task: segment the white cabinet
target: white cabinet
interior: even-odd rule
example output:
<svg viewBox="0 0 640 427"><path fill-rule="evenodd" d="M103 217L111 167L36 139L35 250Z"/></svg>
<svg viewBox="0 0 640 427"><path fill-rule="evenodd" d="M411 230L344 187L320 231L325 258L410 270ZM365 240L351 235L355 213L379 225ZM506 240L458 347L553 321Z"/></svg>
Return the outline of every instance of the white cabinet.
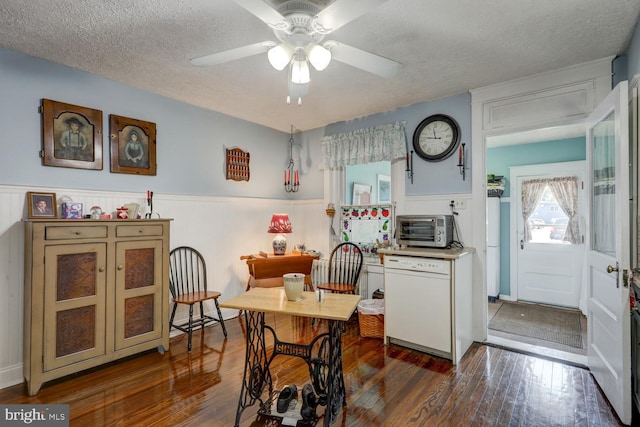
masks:
<svg viewBox="0 0 640 427"><path fill-rule="evenodd" d="M367 283L368 293L367 298L370 299L373 297L373 292L379 289L384 289L384 272L383 265L379 264L366 264L367 274ZM375 258L378 259L378 257Z"/></svg>

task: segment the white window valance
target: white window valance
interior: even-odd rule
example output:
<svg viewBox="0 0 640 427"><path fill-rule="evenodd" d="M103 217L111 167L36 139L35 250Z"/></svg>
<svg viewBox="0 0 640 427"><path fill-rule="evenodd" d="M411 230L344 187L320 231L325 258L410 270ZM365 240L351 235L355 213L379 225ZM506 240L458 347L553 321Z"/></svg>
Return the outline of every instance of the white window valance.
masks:
<svg viewBox="0 0 640 427"><path fill-rule="evenodd" d="M350 165L362 164L387 160L390 161L407 156L406 145L405 121L392 123L323 137L321 141L322 147L322 160L321 169L333 169Z"/></svg>

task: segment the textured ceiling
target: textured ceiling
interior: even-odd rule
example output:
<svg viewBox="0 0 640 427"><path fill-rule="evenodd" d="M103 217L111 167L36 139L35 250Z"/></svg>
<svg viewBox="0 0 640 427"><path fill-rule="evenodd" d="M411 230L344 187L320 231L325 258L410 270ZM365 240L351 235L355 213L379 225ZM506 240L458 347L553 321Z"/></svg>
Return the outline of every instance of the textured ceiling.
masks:
<svg viewBox="0 0 640 427"><path fill-rule="evenodd" d="M286 132L292 123L298 130L305 130L456 94L495 83L626 52L634 28L640 14L640 0L495 0L490 2L474 0L390 0L332 33L330 38L402 63L404 67L395 78L385 79L335 61L323 72L312 70L310 92L301 106L286 104L287 72L272 69L263 54L211 67L194 67L189 59L276 38L268 26L232 0L1 0L0 5L0 46L58 63L175 99ZM316 0L322 8L332 1Z"/></svg>

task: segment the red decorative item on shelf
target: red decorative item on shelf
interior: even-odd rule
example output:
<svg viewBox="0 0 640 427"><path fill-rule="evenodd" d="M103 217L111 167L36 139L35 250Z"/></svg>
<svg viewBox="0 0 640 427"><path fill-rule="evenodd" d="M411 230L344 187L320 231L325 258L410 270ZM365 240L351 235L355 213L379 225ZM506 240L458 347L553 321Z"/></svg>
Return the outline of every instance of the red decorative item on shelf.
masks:
<svg viewBox="0 0 640 427"><path fill-rule="evenodd" d="M128 219L128 209L125 207L119 207L121 208L117 208L117 218L120 219Z"/></svg>

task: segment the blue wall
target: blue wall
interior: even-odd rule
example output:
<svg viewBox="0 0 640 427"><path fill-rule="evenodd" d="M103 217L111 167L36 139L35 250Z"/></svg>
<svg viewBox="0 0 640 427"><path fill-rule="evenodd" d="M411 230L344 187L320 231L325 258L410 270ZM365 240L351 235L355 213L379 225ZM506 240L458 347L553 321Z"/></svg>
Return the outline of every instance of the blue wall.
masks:
<svg viewBox="0 0 640 427"><path fill-rule="evenodd" d="M274 198L321 198L323 194L322 172L318 169L320 130L295 135L294 160L300 169L302 188L298 193L286 193L282 187L283 171L289 161L289 134L170 99L63 66L0 48L0 126L3 130L1 145L4 153L0 158L0 184L121 191L138 191L144 194L148 188L157 193ZM41 149L41 117L37 110L43 98L102 111L103 133L103 170L88 170L43 166L38 154ZM157 176L148 176L110 173L109 114L155 122L157 127ZM250 182L239 182L225 179L225 148L238 147L250 153Z"/></svg>
<svg viewBox="0 0 640 427"><path fill-rule="evenodd" d="M0 184L43 186L122 191L153 191L179 194L308 199L323 198L323 172L318 169L321 149L318 142L322 136L401 120L406 122L408 147L411 151L414 130L422 120L432 114L443 113L454 117L460 125L462 142L466 143L467 161L470 165L473 148L471 140L471 96L467 93L334 124L295 135L294 160L300 169L302 188L298 193L285 193L281 187L282 172L289 160L288 134L147 92L63 66L0 48L0 124L3 130L3 154L0 158ZM104 170L97 171L43 166L38 154L41 149L41 118L37 110L42 98L68 103L103 111L103 148ZM114 114L154 122L157 126L157 176L141 176L109 173L108 114ZM467 193L471 192L471 173L462 181L455 154L443 162L428 163L414 155L414 184L405 175L406 195L417 195ZM243 148L251 154L251 180L247 182L226 181L224 174L224 149L233 147ZM629 78L640 72L640 21L632 37L626 59ZM493 173L502 174L497 168ZM490 171L495 165L489 164Z"/></svg>
<svg viewBox="0 0 640 427"><path fill-rule="evenodd" d="M413 134L417 126L427 117L434 114L446 114L454 118L461 127L461 142L466 144L466 158L467 164L471 164L472 149L471 138L471 96L468 92L462 94L418 104L345 122L341 122L330 125L325 128L325 135L331 135L398 121L406 121L408 152L413 150L412 144ZM423 195L471 193L471 171L467 171L466 180L463 181L458 166L458 156L455 152L451 157L440 162L426 162L414 154L413 158L414 172L414 181L412 185L405 173L406 195L410 196Z"/></svg>
<svg viewBox="0 0 640 427"><path fill-rule="evenodd" d="M72 188L114 191L138 191L144 194L149 188L157 193L216 196L258 197L292 199L323 198L323 171L319 169L321 150L319 140L325 135L399 121L406 121L408 146L411 151L413 133L418 124L429 115L443 113L454 117L460 125L462 142L467 144L467 163L471 161L471 142L470 94L466 93L335 124L295 135L294 160L300 170L301 190L296 193L285 193L281 186L282 172L289 162L288 134L161 96L57 64L6 49L0 48L0 125L3 129L3 154L0 158L0 183L10 185ZM103 171L43 166L38 154L42 147L41 117L37 110L43 98L102 111L103 131ZM155 122L157 129L157 176L144 176L110 173L109 114ZM455 154L442 162L428 163L414 155L414 184L406 183L407 195L466 193L471 192L471 174L462 182ZM225 175L225 148L239 147L251 154L249 182L227 181Z"/></svg>
<svg viewBox="0 0 640 427"><path fill-rule="evenodd" d="M568 139L492 148L487 149L487 173L504 176L506 183L503 199L510 197L509 167L562 162L586 160L586 137ZM510 201L503 201L500 206L500 293L504 295L510 295Z"/></svg>

